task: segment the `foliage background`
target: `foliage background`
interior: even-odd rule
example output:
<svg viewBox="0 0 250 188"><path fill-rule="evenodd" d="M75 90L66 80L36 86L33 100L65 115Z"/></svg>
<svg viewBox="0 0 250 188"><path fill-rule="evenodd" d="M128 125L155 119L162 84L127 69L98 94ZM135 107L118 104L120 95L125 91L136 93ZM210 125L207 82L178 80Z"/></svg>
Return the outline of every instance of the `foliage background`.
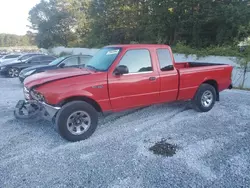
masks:
<svg viewBox="0 0 250 188"><path fill-rule="evenodd" d="M39 47L47 48L58 45L62 45L68 47L100 47L104 45L120 43L162 43L174 46L181 42L182 46L187 46L197 50L207 48L219 48L222 46L228 50L229 54L234 48L228 48L236 45L237 43L250 35L250 10L249 1L243 0L164 0L65 0L43 0L33 8L29 14L29 18L32 30L36 32L36 41Z"/></svg>

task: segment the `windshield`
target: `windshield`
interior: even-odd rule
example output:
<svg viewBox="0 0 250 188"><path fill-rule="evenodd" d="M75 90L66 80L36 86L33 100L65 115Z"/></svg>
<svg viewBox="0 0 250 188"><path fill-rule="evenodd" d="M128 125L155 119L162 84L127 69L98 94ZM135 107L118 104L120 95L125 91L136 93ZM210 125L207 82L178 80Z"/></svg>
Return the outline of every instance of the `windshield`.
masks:
<svg viewBox="0 0 250 188"><path fill-rule="evenodd" d="M53 61L50 63L48 64L51 65L57 65L63 60L66 58L68 58L64 56L59 58L58 58Z"/></svg>
<svg viewBox="0 0 250 188"><path fill-rule="evenodd" d="M114 61L118 55L120 53L121 49L116 47L106 47L108 48L103 48L96 53L89 61L86 65L85 67L88 68L96 70L94 71L99 71L103 72L107 71Z"/></svg>

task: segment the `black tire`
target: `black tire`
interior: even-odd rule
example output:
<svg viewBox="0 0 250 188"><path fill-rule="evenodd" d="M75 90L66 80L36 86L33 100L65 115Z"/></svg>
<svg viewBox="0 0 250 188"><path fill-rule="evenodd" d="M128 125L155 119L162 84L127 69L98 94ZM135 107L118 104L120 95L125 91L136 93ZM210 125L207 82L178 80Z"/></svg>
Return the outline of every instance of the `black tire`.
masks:
<svg viewBox="0 0 250 188"><path fill-rule="evenodd" d="M83 101L74 101L68 103L62 107L62 108L58 113L56 117L56 123L57 129L60 135L65 139L72 142L75 142L87 139L88 138L94 133L97 127L98 121L98 114L94 107L91 105ZM83 111L89 115L91 121L90 122L89 128L83 133L79 135L72 134L68 128L68 121L71 115L79 111Z"/></svg>
<svg viewBox="0 0 250 188"><path fill-rule="evenodd" d="M216 90L212 85L208 84L202 84L199 88L197 92L196 93L195 97L193 98L192 103L194 109L199 112L206 112L210 111L213 107L215 103L216 99ZM210 94L207 96L212 96L206 98L211 102L206 102L206 100L201 100L205 98L202 96L208 95L206 94ZM210 98L212 99L210 100L209 98Z"/></svg>
<svg viewBox="0 0 250 188"><path fill-rule="evenodd" d="M20 70L18 68L12 67L10 68L9 68L7 72L7 76L11 78L14 78L19 76Z"/></svg>

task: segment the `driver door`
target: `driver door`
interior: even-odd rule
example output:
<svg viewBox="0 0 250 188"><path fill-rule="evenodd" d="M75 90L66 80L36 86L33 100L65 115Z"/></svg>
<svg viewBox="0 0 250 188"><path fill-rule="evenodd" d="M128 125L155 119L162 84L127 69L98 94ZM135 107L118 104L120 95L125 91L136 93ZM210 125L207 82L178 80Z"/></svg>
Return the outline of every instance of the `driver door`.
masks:
<svg viewBox="0 0 250 188"><path fill-rule="evenodd" d="M120 61L117 66L127 67L129 73L118 76L114 74L109 74L108 83L109 81L109 90L110 100L113 110L121 110L143 106L150 105L159 102L160 83L159 74L154 68L151 60L150 51L146 49L137 49L135 50L128 50L124 55Z"/></svg>

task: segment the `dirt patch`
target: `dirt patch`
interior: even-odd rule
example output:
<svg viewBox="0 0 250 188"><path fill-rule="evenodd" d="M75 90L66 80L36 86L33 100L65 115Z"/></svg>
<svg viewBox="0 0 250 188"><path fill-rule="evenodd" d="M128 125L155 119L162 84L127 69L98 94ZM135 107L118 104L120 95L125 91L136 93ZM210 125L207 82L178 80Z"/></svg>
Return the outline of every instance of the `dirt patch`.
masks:
<svg viewBox="0 0 250 188"><path fill-rule="evenodd" d="M166 140L161 140L161 141L156 143L156 144L149 148L149 151L152 151L154 154L163 156L167 157L171 157L175 155L178 148L178 146L177 145L168 143Z"/></svg>

